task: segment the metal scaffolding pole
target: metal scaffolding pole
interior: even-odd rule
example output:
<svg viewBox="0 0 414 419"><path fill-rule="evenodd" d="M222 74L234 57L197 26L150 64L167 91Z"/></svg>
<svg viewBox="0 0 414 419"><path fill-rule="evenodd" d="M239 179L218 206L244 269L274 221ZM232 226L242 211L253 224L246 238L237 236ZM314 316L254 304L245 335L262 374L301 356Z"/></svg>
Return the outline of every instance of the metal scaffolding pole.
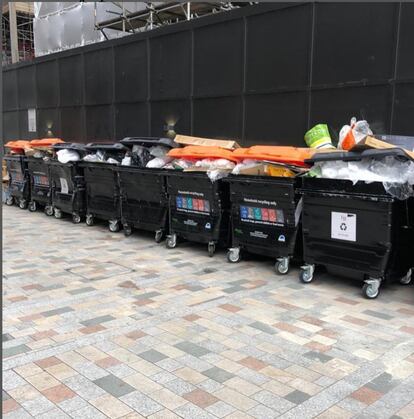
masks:
<svg viewBox="0 0 414 419"><path fill-rule="evenodd" d="M11 2L9 2L9 15L10 31L11 53L12 59L12 63L15 63L19 61L18 40L17 31L16 8L15 3Z"/></svg>

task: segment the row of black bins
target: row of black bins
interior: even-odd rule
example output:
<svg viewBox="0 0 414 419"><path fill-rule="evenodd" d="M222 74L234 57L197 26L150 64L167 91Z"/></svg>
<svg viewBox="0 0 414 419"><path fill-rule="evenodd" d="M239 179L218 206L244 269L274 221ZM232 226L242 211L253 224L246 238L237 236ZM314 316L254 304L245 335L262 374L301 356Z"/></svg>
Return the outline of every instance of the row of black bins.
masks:
<svg viewBox="0 0 414 419"><path fill-rule="evenodd" d="M208 253L213 256L216 245L230 247L227 256L229 262L238 263L244 252L263 255L276 259L275 269L278 274L287 274L291 260L296 260L301 264L300 279L307 284L313 280L315 267L320 265L335 273L363 281L363 294L369 298L377 298L382 283L397 280L406 285L411 281L411 268L414 264L414 199L398 200L386 193L382 184L358 182L355 186L349 181L309 178L287 178L248 176L232 176L212 183L204 173L147 169L103 163L82 162L62 164L55 160L46 161L18 156L6 158L10 179L10 193L23 209L28 205L33 212L41 205L47 214L61 218L64 213L71 214L76 224L85 216L87 225L93 225L96 218L108 221L110 230L114 232L124 228L125 235L130 235L134 229L152 230L158 243L167 233L167 248L176 248L179 239L208 244Z"/></svg>

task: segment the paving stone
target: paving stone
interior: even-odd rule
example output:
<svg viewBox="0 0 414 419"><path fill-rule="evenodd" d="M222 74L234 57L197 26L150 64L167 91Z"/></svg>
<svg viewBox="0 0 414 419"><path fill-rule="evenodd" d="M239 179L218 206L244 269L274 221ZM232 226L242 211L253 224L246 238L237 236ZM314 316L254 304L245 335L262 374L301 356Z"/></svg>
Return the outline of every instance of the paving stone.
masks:
<svg viewBox="0 0 414 419"><path fill-rule="evenodd" d="M62 314L65 313L74 311L73 308L69 307L63 307L59 308L47 311L41 313L41 315L45 317L49 317Z"/></svg>
<svg viewBox="0 0 414 419"><path fill-rule="evenodd" d="M155 350L151 349L151 350L146 351L139 354L139 356L149 362L155 363L167 358L165 355Z"/></svg>
<svg viewBox="0 0 414 419"><path fill-rule="evenodd" d="M388 320L393 319L393 316L391 316L385 313L372 310L364 310L363 313L368 315L371 316L376 317L380 319Z"/></svg>
<svg viewBox="0 0 414 419"><path fill-rule="evenodd" d="M80 322L83 325L87 327L89 326L93 326L106 322L116 319L114 317L109 315L104 315L106 316L101 316L93 318Z"/></svg>
<svg viewBox="0 0 414 419"><path fill-rule="evenodd" d="M270 334L276 334L276 330L270 326L261 322L255 321L257 322L250 323L249 326Z"/></svg>
<svg viewBox="0 0 414 419"><path fill-rule="evenodd" d="M217 367L214 367L209 369L202 372L203 374L212 379L220 383L223 383L228 380L234 377L235 375L229 372Z"/></svg>
<svg viewBox="0 0 414 419"><path fill-rule="evenodd" d="M111 374L93 381L97 385L110 394L116 397L119 397L125 395L134 391L135 389L131 386L122 380Z"/></svg>
<svg viewBox="0 0 414 419"><path fill-rule="evenodd" d="M75 289L73 290L69 290L68 293L72 295L77 295L89 292L95 291L97 289L93 287L84 287L82 288Z"/></svg>
<svg viewBox="0 0 414 419"><path fill-rule="evenodd" d="M22 345L12 346L14 347L3 348L2 354L3 358L7 358L10 357L24 353L31 351L31 348L24 344L20 344Z"/></svg>
<svg viewBox="0 0 414 419"><path fill-rule="evenodd" d="M163 409L163 406L162 406L149 397L143 394L138 391L132 392L119 398L121 400L140 414L144 416L148 416L159 411Z"/></svg>
<svg viewBox="0 0 414 419"><path fill-rule="evenodd" d="M296 404L300 404L304 402L306 400L310 398L310 395L299 390L296 390L292 392L283 397L291 402Z"/></svg>
<svg viewBox="0 0 414 419"><path fill-rule="evenodd" d="M194 356L199 357L207 354L211 352L210 351L200 346L190 342L186 341L179 343L175 345L174 346L182 351Z"/></svg>
<svg viewBox="0 0 414 419"><path fill-rule="evenodd" d="M9 335L11 334L5 333L3 334L2 335L2 342L6 342L14 339L13 336Z"/></svg>

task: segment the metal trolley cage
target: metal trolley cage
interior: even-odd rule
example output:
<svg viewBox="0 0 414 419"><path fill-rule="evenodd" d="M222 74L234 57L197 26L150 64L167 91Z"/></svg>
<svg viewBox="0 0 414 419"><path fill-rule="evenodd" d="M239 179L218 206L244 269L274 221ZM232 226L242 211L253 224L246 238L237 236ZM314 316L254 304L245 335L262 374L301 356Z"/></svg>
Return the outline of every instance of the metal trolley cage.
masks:
<svg viewBox="0 0 414 419"><path fill-rule="evenodd" d="M83 168L79 166L79 161L76 161L63 163L56 159L49 161L50 176L52 192L52 203L55 217L59 219L62 218L64 213L71 214L73 223L80 223L86 212L85 191L85 185L83 173ZM65 150L76 151L81 158L86 152L85 146L77 143L58 143L53 146L55 154L61 150Z"/></svg>
<svg viewBox="0 0 414 419"><path fill-rule="evenodd" d="M6 205L12 205L16 202L21 209L26 209L30 200L30 180L27 163L27 158L23 155L6 155L4 158L9 176L8 188L9 194L6 200Z"/></svg>
<svg viewBox="0 0 414 419"><path fill-rule="evenodd" d="M315 266L322 265L333 273L363 281L363 295L368 298L376 298L379 294L381 284L398 278L403 285L411 281L410 270L413 261L410 252L413 235L413 216L408 214L411 201L400 201L387 194L382 184L378 182L371 183L359 182L353 185L352 181L314 178L305 178L301 192L303 196L303 252L304 264L301 269L300 278L303 283L313 282Z"/></svg>
<svg viewBox="0 0 414 419"><path fill-rule="evenodd" d="M86 224L91 227L94 223L96 218L108 221L110 231L115 232L119 231L121 226L120 190L118 182L116 169L117 165L104 162L81 161L80 166L84 172L86 199ZM128 149L121 144L117 143L91 143L86 146L86 150L91 152L102 151L108 156L117 158L119 161Z"/></svg>
<svg viewBox="0 0 414 419"><path fill-rule="evenodd" d="M288 273L291 259L297 254L300 246L300 221L302 202L297 191L301 178L242 175L231 175L223 181L230 184L231 219L232 246L226 255L229 262L236 263L240 261L244 251L255 254L276 258L275 269L277 274L283 275Z"/></svg>
<svg viewBox="0 0 414 419"><path fill-rule="evenodd" d="M49 161L42 158L27 157L28 169L30 180L30 189L31 193L30 196L29 211L35 212L39 206L44 207L45 214L52 217L53 213L52 198L49 166Z"/></svg>
<svg viewBox="0 0 414 419"><path fill-rule="evenodd" d="M182 238L191 242L207 244L209 257L213 256L217 245L227 246L229 241L229 211L230 207L228 183L220 181L212 182L205 173L189 172L178 172L170 171L167 175L167 191L169 198L169 209L170 231L166 243L167 248L175 248L177 244L177 239Z"/></svg>

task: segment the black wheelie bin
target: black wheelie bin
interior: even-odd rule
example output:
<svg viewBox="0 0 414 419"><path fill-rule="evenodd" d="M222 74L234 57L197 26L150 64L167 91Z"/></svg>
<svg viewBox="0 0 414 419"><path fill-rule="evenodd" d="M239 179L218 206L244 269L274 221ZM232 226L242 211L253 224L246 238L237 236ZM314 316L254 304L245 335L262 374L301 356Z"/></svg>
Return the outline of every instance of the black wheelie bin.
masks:
<svg viewBox="0 0 414 419"><path fill-rule="evenodd" d="M354 184L350 180L304 177L302 191L303 197L303 252L304 264L301 269L300 278L303 283L313 282L315 266L321 265L334 274L363 281L363 295L372 300L380 294L380 284L398 279L402 284L408 284L411 279L409 274L413 261L412 245L413 219L409 215L410 200L399 200L387 193L382 183L378 182L367 183L361 180ZM363 153L348 153L341 160L359 160L363 157L372 157L379 158L384 151L378 150L371 150ZM330 156L322 153L312 158L313 162L338 159L335 155ZM394 154L403 157L404 153L400 150Z"/></svg>
<svg viewBox="0 0 414 419"><path fill-rule="evenodd" d="M84 157L84 161L79 164L84 171L84 176L86 191L86 224L91 227L94 223L95 219L108 220L110 232L115 232L119 231L121 226L120 222L121 218L120 193L116 167L122 160L128 148L119 143L90 143L85 147L90 156L94 155L97 156L97 160L88 160L88 155ZM111 159L112 163L108 162L107 159Z"/></svg>
<svg viewBox="0 0 414 419"><path fill-rule="evenodd" d="M53 147L56 158L49 160L49 165L52 195L52 204L54 211L54 216L59 219L63 217L63 214L71 214L73 223L80 223L86 212L85 191L85 185L83 173L83 168L79 166L80 160L86 153L85 145L74 143L57 143ZM79 160L73 161L59 161L56 154L63 150L76 153Z"/></svg>
<svg viewBox="0 0 414 419"><path fill-rule="evenodd" d="M119 141L131 150L131 156L132 164L129 166L118 166L117 168L121 198L121 219L125 236L132 234L133 229L140 229L148 231L155 232L155 241L160 242L168 229L168 201L166 187L166 180L165 176L166 172L161 169L153 169L144 167L147 159L152 159L151 152L152 148L162 147L167 150L178 146L175 142L167 138L129 137ZM147 155L143 160L134 155L134 145L145 151Z"/></svg>
<svg viewBox="0 0 414 419"><path fill-rule="evenodd" d="M178 237L192 242L208 244L208 253L210 257L215 254L216 245L228 247L229 237L229 212L230 208L229 193L229 184L220 180L212 182L206 173L173 171L167 173L167 190L169 202L170 233L167 237L166 246L170 249L176 247Z"/></svg>
<svg viewBox="0 0 414 419"><path fill-rule="evenodd" d="M243 251L255 254L268 256L276 259L275 270L277 274L283 275L288 273L291 260L297 253L301 243L300 231L300 221L302 202L297 191L301 177L283 177L240 175L231 175L223 181L230 183L232 245L227 254L228 261L234 263L240 262Z"/></svg>
<svg viewBox="0 0 414 419"><path fill-rule="evenodd" d="M15 155L8 155L4 156L9 177L8 186L8 196L5 202L7 206L16 203L22 209L26 209L30 200L30 180L26 156L17 154Z"/></svg>
<svg viewBox="0 0 414 419"><path fill-rule="evenodd" d="M52 197L51 188L49 164L49 158L45 159L41 157L38 158L34 157L27 157L28 170L30 179L30 202L28 207L31 212L36 211L39 206L43 207L46 215L51 216L53 215Z"/></svg>

